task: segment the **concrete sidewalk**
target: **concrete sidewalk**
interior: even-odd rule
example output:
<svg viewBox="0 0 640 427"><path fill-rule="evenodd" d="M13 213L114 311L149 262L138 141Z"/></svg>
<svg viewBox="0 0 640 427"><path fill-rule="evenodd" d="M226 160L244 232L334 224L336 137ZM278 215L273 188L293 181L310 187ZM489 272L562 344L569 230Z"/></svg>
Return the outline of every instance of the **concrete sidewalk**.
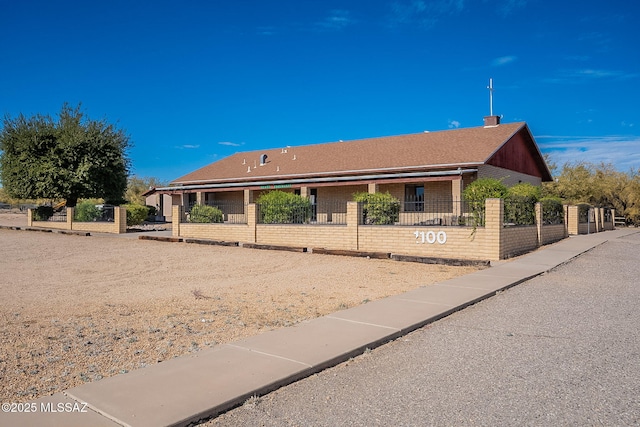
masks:
<svg viewBox="0 0 640 427"><path fill-rule="evenodd" d="M79 426L164 426L183 425L213 416L243 402L253 395L260 395L358 355L366 349L380 345L512 286L548 271L603 243L639 231L635 229L622 229L600 233L572 237L512 261L497 263L491 268L335 313L290 327L276 330L167 361L129 373L86 384L28 404L32 413L0 413L0 425Z"/></svg>

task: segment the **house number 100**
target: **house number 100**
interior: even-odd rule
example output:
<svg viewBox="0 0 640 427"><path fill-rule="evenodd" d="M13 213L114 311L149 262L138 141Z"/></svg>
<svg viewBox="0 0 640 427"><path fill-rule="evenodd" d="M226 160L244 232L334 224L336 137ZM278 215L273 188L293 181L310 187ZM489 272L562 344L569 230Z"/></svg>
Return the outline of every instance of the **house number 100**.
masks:
<svg viewBox="0 0 640 427"><path fill-rule="evenodd" d="M437 241L440 244L445 244L447 239L446 233L444 231L440 231L436 233L434 231L422 232L416 231L412 234L414 234L416 239L416 243L423 243L433 244Z"/></svg>

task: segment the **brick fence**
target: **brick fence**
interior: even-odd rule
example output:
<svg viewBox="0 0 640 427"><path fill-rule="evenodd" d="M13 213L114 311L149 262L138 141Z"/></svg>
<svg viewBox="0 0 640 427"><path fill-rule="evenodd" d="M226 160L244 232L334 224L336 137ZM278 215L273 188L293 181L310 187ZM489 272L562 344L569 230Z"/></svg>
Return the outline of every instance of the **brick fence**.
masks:
<svg viewBox="0 0 640 427"><path fill-rule="evenodd" d="M485 223L484 227L451 226L363 225L361 219L361 209L357 202L347 202L346 224L335 225L323 224L259 224L256 204L247 204L247 224L199 224L186 222L181 206L173 206L172 219L173 236L178 237L270 245L372 252L382 252L429 257L480 260L497 260L512 257L535 249L540 246L566 238L570 234L577 234L586 231L571 207L565 207L565 224L545 225L540 204L536 205L536 224L528 226L504 226L504 202L500 199L487 199L485 203ZM591 232L613 229L613 225L604 221L604 210L595 210L599 220Z"/></svg>
<svg viewBox="0 0 640 427"><path fill-rule="evenodd" d="M33 209L28 209L27 216L27 226L32 227L39 227L43 228L92 232L101 233L123 234L127 232L126 215L126 207L114 207L114 221L100 221L84 222L74 221L74 208L66 207L66 221L33 221Z"/></svg>

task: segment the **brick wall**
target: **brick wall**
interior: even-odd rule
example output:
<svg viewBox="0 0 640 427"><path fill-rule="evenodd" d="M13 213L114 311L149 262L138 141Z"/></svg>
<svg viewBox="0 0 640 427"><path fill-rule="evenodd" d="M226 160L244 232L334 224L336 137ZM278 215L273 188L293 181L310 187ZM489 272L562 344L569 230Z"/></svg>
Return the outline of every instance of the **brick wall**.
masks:
<svg viewBox="0 0 640 427"><path fill-rule="evenodd" d="M258 224L256 228L256 243L262 244L279 245L313 248L314 247L336 249L353 249L347 225L319 225L285 224L280 225L272 224Z"/></svg>
<svg viewBox="0 0 640 427"><path fill-rule="evenodd" d="M31 226L44 228L68 230L118 234L126 233L126 208L120 207L114 207L114 222L79 222L73 220L74 212L74 208L67 208L67 222L32 221L32 210L28 209L28 226Z"/></svg>
<svg viewBox="0 0 640 427"><path fill-rule="evenodd" d="M180 232L180 236L185 237L223 241L240 242L245 242L249 241L250 229L247 224L217 224L181 223L179 228Z"/></svg>
<svg viewBox="0 0 640 427"><path fill-rule="evenodd" d="M538 231L536 226L517 226L513 227L506 227L502 230L501 237L501 250L500 259L505 259L525 253L535 249L538 247Z"/></svg>
<svg viewBox="0 0 640 427"><path fill-rule="evenodd" d="M577 206L565 206L565 224L503 227L504 202L498 199L487 199L485 207L485 226L474 229L470 227L410 226L391 225L385 226L364 225L359 222L361 218L359 204L347 201L346 225L278 224L257 224L256 204L247 204L247 224L192 224L181 222L181 207L174 205L173 218L173 236L301 247L383 252L432 257L499 260L521 254L566 237L571 227L577 232L586 233L587 224L578 224ZM537 206L537 217L541 219L541 207ZM596 226L594 221L590 232L595 232Z"/></svg>
<svg viewBox="0 0 640 427"><path fill-rule="evenodd" d="M474 234L472 227L420 227L398 226L367 226L359 227L358 240L358 251L369 251L388 252L402 254L444 258L483 259L490 259L492 255L491 250L487 250L486 244L487 232L484 228L477 228Z"/></svg>
<svg viewBox="0 0 640 427"><path fill-rule="evenodd" d="M546 225L542 226L541 230L540 244L543 245L549 244L563 239L567 237L567 233L564 224L559 224L557 225Z"/></svg>

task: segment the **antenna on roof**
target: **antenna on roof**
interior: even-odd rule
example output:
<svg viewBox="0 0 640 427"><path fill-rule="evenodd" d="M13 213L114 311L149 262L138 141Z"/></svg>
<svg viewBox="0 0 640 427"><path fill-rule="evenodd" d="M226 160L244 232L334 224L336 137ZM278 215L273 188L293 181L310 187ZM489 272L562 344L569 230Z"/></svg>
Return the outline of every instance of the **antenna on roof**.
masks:
<svg viewBox="0 0 640 427"><path fill-rule="evenodd" d="M486 88L489 89L490 97L490 116L493 116L493 90L494 92L493 84L493 80L494 79L490 78L489 86Z"/></svg>

